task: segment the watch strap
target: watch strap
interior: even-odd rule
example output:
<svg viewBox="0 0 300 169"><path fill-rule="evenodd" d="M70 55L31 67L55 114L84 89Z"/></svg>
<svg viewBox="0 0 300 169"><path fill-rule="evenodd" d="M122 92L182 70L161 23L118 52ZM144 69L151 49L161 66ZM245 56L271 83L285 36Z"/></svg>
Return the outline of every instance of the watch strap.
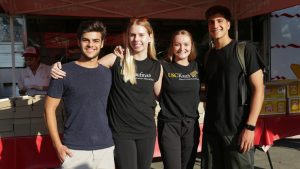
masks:
<svg viewBox="0 0 300 169"><path fill-rule="evenodd" d="M247 124L243 127L246 129L252 131L254 131L256 126Z"/></svg>

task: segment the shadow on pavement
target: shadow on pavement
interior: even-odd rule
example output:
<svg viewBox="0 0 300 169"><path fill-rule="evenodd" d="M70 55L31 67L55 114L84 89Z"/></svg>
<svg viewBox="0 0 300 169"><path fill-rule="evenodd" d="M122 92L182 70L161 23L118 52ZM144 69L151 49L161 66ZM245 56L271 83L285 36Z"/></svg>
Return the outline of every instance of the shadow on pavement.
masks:
<svg viewBox="0 0 300 169"><path fill-rule="evenodd" d="M300 151L300 139L290 139L286 138L288 139L283 139L275 141L274 146L279 147L283 147L296 149Z"/></svg>

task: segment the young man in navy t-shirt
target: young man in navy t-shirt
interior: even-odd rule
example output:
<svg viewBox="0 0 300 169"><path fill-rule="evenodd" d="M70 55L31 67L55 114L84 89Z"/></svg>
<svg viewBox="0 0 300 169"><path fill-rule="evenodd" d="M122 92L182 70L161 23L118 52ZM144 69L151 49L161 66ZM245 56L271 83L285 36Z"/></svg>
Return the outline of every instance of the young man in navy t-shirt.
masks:
<svg viewBox="0 0 300 169"><path fill-rule="evenodd" d="M81 56L79 60L64 64L62 69L69 75L62 79L52 79L50 83L45 103L45 118L54 147L62 164L61 168L92 168L115 169L113 153L114 147L111 131L109 127L106 111L107 101L111 85L111 73L109 69L99 64L98 59L100 51L103 46L104 40L106 33L106 29L102 23L98 21L89 21L81 23L77 31L78 43L81 49ZM56 119L55 112L61 100L63 100L66 116L62 142L59 136Z"/></svg>

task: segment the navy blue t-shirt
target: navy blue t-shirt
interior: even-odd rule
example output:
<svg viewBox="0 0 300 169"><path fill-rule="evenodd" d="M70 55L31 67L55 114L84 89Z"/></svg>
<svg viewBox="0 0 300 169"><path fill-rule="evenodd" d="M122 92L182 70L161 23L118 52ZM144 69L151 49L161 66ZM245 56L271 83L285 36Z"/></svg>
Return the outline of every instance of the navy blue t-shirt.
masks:
<svg viewBox="0 0 300 169"><path fill-rule="evenodd" d="M110 70L101 65L96 68L87 68L77 65L74 61L63 65L63 69L68 75L62 79L51 79L48 91L48 96L55 98L62 98L66 115L66 120L64 125L63 140L63 144L72 149L83 150L94 150L101 149L113 146L113 143L111 131L109 127L106 110L107 106L107 101L111 85L111 80L112 78Z"/></svg>

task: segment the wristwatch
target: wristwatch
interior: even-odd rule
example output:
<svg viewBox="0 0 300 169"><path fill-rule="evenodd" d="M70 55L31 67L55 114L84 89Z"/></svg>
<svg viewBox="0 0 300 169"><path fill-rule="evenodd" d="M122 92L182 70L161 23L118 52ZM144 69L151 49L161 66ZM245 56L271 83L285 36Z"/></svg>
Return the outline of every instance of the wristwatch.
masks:
<svg viewBox="0 0 300 169"><path fill-rule="evenodd" d="M256 126L247 124L243 127L246 129L252 131L254 131Z"/></svg>

